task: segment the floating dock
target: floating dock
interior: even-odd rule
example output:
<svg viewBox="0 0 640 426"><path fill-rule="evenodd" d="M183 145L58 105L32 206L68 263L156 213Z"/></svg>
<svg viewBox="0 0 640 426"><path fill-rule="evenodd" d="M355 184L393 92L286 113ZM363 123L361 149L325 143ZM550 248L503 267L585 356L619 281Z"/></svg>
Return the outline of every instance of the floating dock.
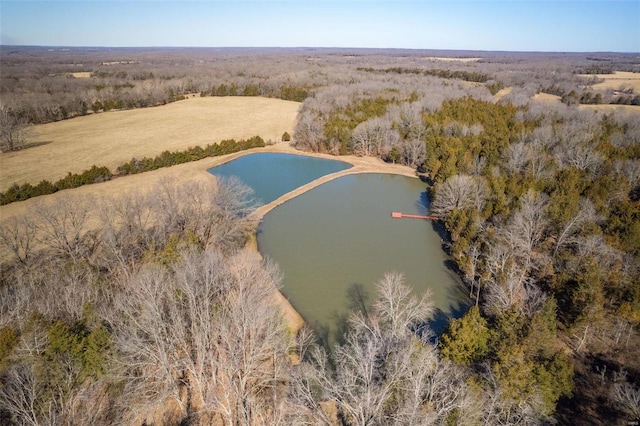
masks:
<svg viewBox="0 0 640 426"><path fill-rule="evenodd" d="M392 218L412 218L430 220L438 220L439 218L435 216L417 215L410 214L406 214L399 212L392 212Z"/></svg>

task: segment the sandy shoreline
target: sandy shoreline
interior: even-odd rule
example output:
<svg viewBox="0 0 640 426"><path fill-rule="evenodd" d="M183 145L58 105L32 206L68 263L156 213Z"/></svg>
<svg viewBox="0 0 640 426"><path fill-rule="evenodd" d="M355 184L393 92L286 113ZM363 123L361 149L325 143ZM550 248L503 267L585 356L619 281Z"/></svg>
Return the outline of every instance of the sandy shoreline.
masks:
<svg viewBox="0 0 640 426"><path fill-rule="evenodd" d="M294 148L286 141L263 148L257 148L218 157L214 157L161 169L136 175L120 177L110 181L81 187L6 205L0 207L0 220L6 220L12 217L22 215L33 209L37 203L50 201L62 193L72 193L76 195L108 198L117 195L123 195L133 191L150 190L165 179L180 181L192 180L202 182L214 188L216 178L206 170L252 153L266 152L294 154L346 162L354 166L346 170L323 176L288 193L269 203L258 208L251 216L257 223L272 209L320 185L343 176L362 173L388 173L417 178L415 170L406 166L386 163L379 158L350 156L337 156L299 151ZM301 328L304 322L301 316L293 307L282 293L278 292L275 296L278 304L281 308L288 328L295 334ZM258 252L257 242L254 234L244 249Z"/></svg>

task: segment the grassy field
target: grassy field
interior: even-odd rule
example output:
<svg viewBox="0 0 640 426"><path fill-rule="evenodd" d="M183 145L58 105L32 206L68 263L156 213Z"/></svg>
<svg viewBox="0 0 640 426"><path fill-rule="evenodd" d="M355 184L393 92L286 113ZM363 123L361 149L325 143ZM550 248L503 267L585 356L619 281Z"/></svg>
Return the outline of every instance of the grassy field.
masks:
<svg viewBox="0 0 640 426"><path fill-rule="evenodd" d="M426 57L422 58L422 59L430 61L439 62L464 62L462 63L477 62L483 59L479 57L465 58L459 58L439 57Z"/></svg>
<svg viewBox="0 0 640 426"><path fill-rule="evenodd" d="M579 105L579 109L587 109L594 110L605 111L609 112L614 111L620 112L625 114L640 115L640 107L631 105L603 104L587 104L583 105ZM546 102L561 103L561 97L555 95L544 93L537 93L533 98L534 100L542 102Z"/></svg>
<svg viewBox="0 0 640 426"><path fill-rule="evenodd" d="M75 72L71 75L75 78L90 78L92 73L90 72Z"/></svg>
<svg viewBox="0 0 640 426"><path fill-rule="evenodd" d="M196 97L158 107L94 114L53 123L34 126L30 129L28 142L34 146L16 152L4 153L0 156L0 191L5 190L14 182L35 184L44 179L54 182L63 177L69 172L79 173L95 165L108 167L112 169L136 157L153 157L166 150L181 150L198 145L202 146L226 139L245 139L257 135L268 141L279 141L285 131L292 133L300 104L296 102L254 97Z"/></svg>
<svg viewBox="0 0 640 426"><path fill-rule="evenodd" d="M618 90L623 90L632 88L636 94L640 92L640 73L639 73L617 71L612 74L584 75L580 75L583 77L597 77L606 81L592 85L593 90L605 90L609 89Z"/></svg>

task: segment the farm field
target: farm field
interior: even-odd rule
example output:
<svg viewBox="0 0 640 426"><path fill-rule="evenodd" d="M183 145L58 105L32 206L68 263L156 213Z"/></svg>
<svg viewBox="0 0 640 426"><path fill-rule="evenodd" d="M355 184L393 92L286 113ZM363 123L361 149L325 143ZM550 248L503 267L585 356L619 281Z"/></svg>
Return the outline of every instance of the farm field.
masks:
<svg viewBox="0 0 640 426"><path fill-rule="evenodd" d="M166 150L181 150L198 145L202 146L226 139L245 139L258 135L266 141L278 141L284 132L292 133L299 106L297 102L258 97L196 97L158 107L94 114L57 122L31 126L27 143L35 146L21 150L3 154L0 175L0 190L5 190L14 183L37 183L44 179L55 181L65 176L68 172L79 173L95 165L113 169L135 157L153 157Z"/></svg>
<svg viewBox="0 0 640 426"><path fill-rule="evenodd" d="M452 57L426 57L423 59L436 62L459 62L464 63L477 62L483 59L480 57L458 58Z"/></svg>
<svg viewBox="0 0 640 426"><path fill-rule="evenodd" d="M582 104L577 107L583 110L593 110L610 112L615 111L627 115L627 114L640 116L640 109L638 106L630 105L608 104ZM546 93L538 93L531 98L535 101L546 103L554 103L561 104L561 98L562 97Z"/></svg>
<svg viewBox="0 0 640 426"><path fill-rule="evenodd" d="M604 90L611 89L615 90L622 89L633 89L635 93L640 92L640 73L627 72L623 71L617 71L612 74L586 75L580 75L584 77L597 77L606 81L592 85L594 90Z"/></svg>

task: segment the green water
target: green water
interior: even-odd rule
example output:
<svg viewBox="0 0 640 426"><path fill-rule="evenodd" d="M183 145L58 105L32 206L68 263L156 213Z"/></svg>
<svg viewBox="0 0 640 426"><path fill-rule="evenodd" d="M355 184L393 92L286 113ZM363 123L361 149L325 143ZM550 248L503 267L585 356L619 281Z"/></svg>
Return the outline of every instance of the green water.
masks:
<svg viewBox="0 0 640 426"><path fill-rule="evenodd" d="M432 328L442 329L448 316L460 314L467 300L458 277L448 266L450 262L441 247L441 240L432 222L419 219L392 219L392 211L414 214L426 214L428 206L424 183L417 179L387 174L359 174L342 177L318 187L274 209L264 217L258 232L258 244L261 252L278 263L284 275L283 292L305 319L311 323L334 327L337 318L347 312L347 289L359 284L371 301L375 292L375 284L386 272L395 271L404 273L407 282L420 294L430 289L439 312Z"/></svg>
<svg viewBox="0 0 640 426"><path fill-rule="evenodd" d="M255 196L261 203L266 204L293 190L322 176L346 169L351 168L350 164L344 162L297 155L276 153L258 153L247 155L208 170L211 174L228 177L236 176L255 191Z"/></svg>

